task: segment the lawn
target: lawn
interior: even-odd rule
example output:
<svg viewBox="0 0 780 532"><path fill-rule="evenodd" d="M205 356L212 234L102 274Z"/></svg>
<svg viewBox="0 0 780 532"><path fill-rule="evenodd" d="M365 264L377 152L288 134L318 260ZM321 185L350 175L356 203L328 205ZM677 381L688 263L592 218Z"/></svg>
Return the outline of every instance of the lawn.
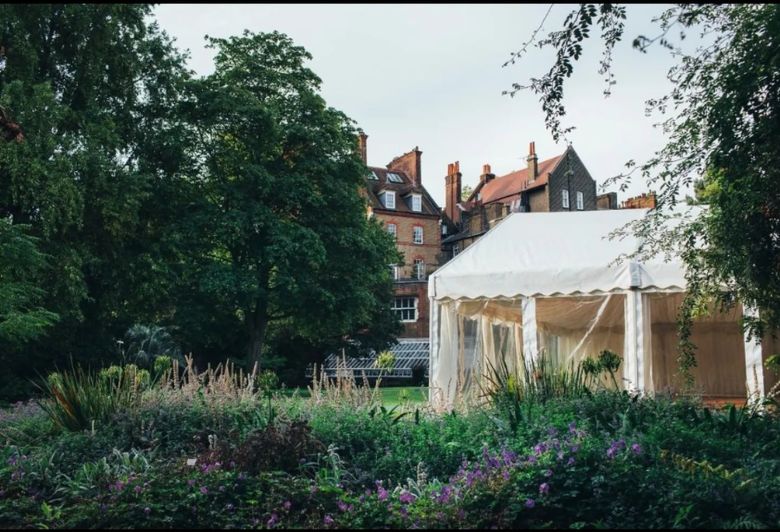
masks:
<svg viewBox="0 0 780 532"><path fill-rule="evenodd" d="M405 403L425 403L428 399L428 387L404 386L406 387L380 387L380 391L382 403L386 406L393 406ZM281 392L288 397L295 395L302 398L309 398L309 391L305 388L287 388Z"/></svg>

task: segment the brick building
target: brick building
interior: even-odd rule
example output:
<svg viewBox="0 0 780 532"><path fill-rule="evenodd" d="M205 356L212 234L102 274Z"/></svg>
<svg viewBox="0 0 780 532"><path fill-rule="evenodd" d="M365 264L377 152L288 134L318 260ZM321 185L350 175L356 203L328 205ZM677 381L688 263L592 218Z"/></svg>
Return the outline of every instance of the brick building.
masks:
<svg viewBox="0 0 780 532"><path fill-rule="evenodd" d="M493 174L489 165L485 164L478 184L466 201L461 201L461 175L458 162L449 165L445 183L445 219L447 236L442 241L444 258L452 258L476 240L511 212L537 212L587 210L594 210L598 208L617 208L617 198L614 193L597 196L596 183L573 148L569 146L563 154L539 162L533 141L529 147L526 168L498 177Z"/></svg>
<svg viewBox="0 0 780 532"><path fill-rule="evenodd" d="M441 248L441 209L422 185L421 166L421 151L416 147L409 152L395 158L383 168L370 166L366 184L369 214L380 220L396 240L398 250L403 254L403 264L391 265L395 281L393 307L404 325L403 338L427 338L429 334L429 318L427 288L428 275L438 268ZM367 164L367 135L361 131L359 138L359 149L363 162Z"/></svg>

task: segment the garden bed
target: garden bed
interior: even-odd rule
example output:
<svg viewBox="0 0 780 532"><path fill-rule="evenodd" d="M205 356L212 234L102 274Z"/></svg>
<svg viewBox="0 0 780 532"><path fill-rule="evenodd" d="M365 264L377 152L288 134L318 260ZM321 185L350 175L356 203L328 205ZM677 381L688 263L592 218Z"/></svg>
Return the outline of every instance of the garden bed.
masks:
<svg viewBox="0 0 780 532"><path fill-rule="evenodd" d="M472 405L453 412L436 412L420 402L383 405L370 391L356 387L319 387L306 398L275 395L214 375L209 379L143 386L102 420L78 429L65 429L44 412L24 405L24 415L5 414L0 424L3 445L0 469L0 521L3 527L96 528L355 528L674 527L702 528L777 527L780 523L780 450L780 423L774 415L744 409L708 410L691 400L641 399L622 392L601 391L573 396L527 398L511 416L503 404Z"/></svg>

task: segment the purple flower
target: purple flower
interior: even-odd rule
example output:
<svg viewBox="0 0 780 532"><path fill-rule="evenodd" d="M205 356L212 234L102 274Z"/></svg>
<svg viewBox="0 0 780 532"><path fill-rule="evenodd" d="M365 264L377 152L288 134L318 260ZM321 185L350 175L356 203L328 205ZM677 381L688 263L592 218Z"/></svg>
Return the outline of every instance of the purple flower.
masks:
<svg viewBox="0 0 780 532"><path fill-rule="evenodd" d="M228 511L232 511L234 509L234 505L232 503L228 503L227 505L226 503L226 508Z"/></svg>
<svg viewBox="0 0 780 532"><path fill-rule="evenodd" d="M635 443L631 445L631 451L636 455L641 455L642 453L642 449L640 445L641 444Z"/></svg>
<svg viewBox="0 0 780 532"><path fill-rule="evenodd" d="M387 500L388 496L389 496L387 490L385 490L382 486L378 486L377 490L378 500L383 501Z"/></svg>
<svg viewBox="0 0 780 532"><path fill-rule="evenodd" d="M532 456L529 456L528 459L528 463L531 464L535 464L537 460L536 461L536 457Z"/></svg>
<svg viewBox="0 0 780 532"><path fill-rule="evenodd" d="M148 516L151 512L151 508L147 507L144 508L144 513Z"/></svg>
<svg viewBox="0 0 780 532"><path fill-rule="evenodd" d="M529 509L531 509L535 507L535 502L532 498L528 498L525 502L525 507Z"/></svg>
<svg viewBox="0 0 780 532"><path fill-rule="evenodd" d="M134 488L134 492L137 494L140 494L143 490L143 489L140 485L136 485Z"/></svg>
<svg viewBox="0 0 780 532"><path fill-rule="evenodd" d="M609 459L613 459L616 455L617 453L617 449L614 447L610 447L607 451L607 456Z"/></svg>
<svg viewBox="0 0 780 532"><path fill-rule="evenodd" d="M544 476L549 478L550 477L553 475L553 471L551 469L547 469L544 473Z"/></svg>
<svg viewBox="0 0 780 532"><path fill-rule="evenodd" d="M575 461L576 460L572 457L570 457L567 462L567 466L570 466L574 465Z"/></svg>
<svg viewBox="0 0 780 532"><path fill-rule="evenodd" d="M557 429L554 427L549 427L548 430L548 434L551 436L555 436L557 433Z"/></svg>
<svg viewBox="0 0 780 532"><path fill-rule="evenodd" d="M326 526L329 526L333 524L334 523L334 519L330 515L326 515L323 520L323 521Z"/></svg>
<svg viewBox="0 0 780 532"><path fill-rule="evenodd" d="M402 504L408 504L414 501L416 497L411 493L407 491L403 491L400 496L399 499Z"/></svg>
<svg viewBox="0 0 780 532"><path fill-rule="evenodd" d="M571 451L572 453L576 453L579 451L580 447L580 445L579 444L575 444L571 446Z"/></svg>
<svg viewBox="0 0 780 532"><path fill-rule="evenodd" d="M547 450L547 446L543 443L538 443L534 448L534 453L538 456L545 452Z"/></svg>
<svg viewBox="0 0 780 532"><path fill-rule="evenodd" d="M575 433L576 431L576 422L572 421L568 426L568 429L570 433Z"/></svg>
<svg viewBox="0 0 780 532"><path fill-rule="evenodd" d="M278 516L276 513L272 513L270 517L267 522L267 526L270 528L274 526L278 523Z"/></svg>
<svg viewBox="0 0 780 532"><path fill-rule="evenodd" d="M338 504L338 507L341 512L345 512L348 511L348 504L343 501L338 501L337 506Z"/></svg>
<svg viewBox="0 0 780 532"><path fill-rule="evenodd" d="M285 511L289 511L291 507L291 502L288 500L283 503L283 507Z"/></svg>
<svg viewBox="0 0 780 532"><path fill-rule="evenodd" d="M205 495L208 494L208 488L206 486L202 486L200 489L200 492Z"/></svg>
<svg viewBox="0 0 780 532"><path fill-rule="evenodd" d="M408 515L408 510L405 508L407 507L401 507L399 510L400 515L404 517L407 517Z"/></svg>
<svg viewBox="0 0 780 532"><path fill-rule="evenodd" d="M505 464L509 464L513 463L516 459L518 455L510 450L504 448L503 450L502 448L501 454Z"/></svg>
<svg viewBox="0 0 780 532"><path fill-rule="evenodd" d="M544 482L546 483L542 483L539 487L539 493L542 494L548 494L549 492L550 487L548 483Z"/></svg>
<svg viewBox="0 0 780 532"><path fill-rule="evenodd" d="M193 487L196 481L193 479L189 479L187 483L189 487Z"/></svg>

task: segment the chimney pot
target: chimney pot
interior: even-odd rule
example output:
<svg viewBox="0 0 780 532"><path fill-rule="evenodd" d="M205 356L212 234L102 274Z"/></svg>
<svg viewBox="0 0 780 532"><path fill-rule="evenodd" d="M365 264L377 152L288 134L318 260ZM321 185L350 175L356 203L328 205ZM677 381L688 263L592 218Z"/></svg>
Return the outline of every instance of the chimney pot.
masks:
<svg viewBox="0 0 780 532"><path fill-rule="evenodd" d="M361 130L359 131L358 140L359 152L363 163L367 165L367 135Z"/></svg>
<svg viewBox="0 0 780 532"><path fill-rule="evenodd" d="M529 146L529 154L527 158L529 175L531 182L538 176L538 159L535 150L535 142L531 142Z"/></svg>
<svg viewBox="0 0 780 532"><path fill-rule="evenodd" d="M490 174L491 172L491 168L489 164L484 164L483 167L483 174Z"/></svg>

